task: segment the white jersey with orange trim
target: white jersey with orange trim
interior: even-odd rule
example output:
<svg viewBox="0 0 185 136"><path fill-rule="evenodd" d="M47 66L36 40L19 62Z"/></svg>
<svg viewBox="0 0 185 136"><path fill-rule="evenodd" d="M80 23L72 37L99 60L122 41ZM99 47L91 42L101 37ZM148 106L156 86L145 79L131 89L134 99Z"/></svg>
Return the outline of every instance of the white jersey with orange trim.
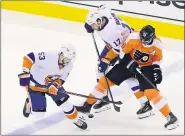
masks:
<svg viewBox="0 0 185 136"><path fill-rule="evenodd" d="M29 59L33 63L30 69L30 73L33 77L33 79L41 85L45 85L45 79L49 76L53 76L53 78L62 79L64 81L66 80L69 74L73 67L73 63L71 62L67 65L61 69L59 68L58 61L58 53L53 51L49 52L40 52L36 53L35 51L33 54L33 52L24 57L24 61L26 58ZM27 67L25 63L24 66L25 67Z"/></svg>
<svg viewBox="0 0 185 136"><path fill-rule="evenodd" d="M98 35L102 38L102 40L109 44L110 46L118 52L119 52L120 48L120 47L125 41L129 34L133 31L129 25L123 21L113 13L110 11L106 9L100 9L99 12L104 16L106 21L105 26L104 26L98 31L96 31Z"/></svg>

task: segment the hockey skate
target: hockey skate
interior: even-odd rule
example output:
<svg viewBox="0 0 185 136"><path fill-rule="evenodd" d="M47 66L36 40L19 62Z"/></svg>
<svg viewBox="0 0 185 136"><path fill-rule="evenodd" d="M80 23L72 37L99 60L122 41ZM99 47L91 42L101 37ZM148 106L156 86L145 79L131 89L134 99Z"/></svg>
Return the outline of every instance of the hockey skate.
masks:
<svg viewBox="0 0 185 136"><path fill-rule="evenodd" d="M178 121L176 116L171 112L167 117L167 123L163 126L169 130L171 130L177 128L179 125Z"/></svg>
<svg viewBox="0 0 185 136"><path fill-rule="evenodd" d="M28 98L27 97L23 108L23 113L24 117L29 117L29 116L31 112L31 106Z"/></svg>
<svg viewBox="0 0 185 136"><path fill-rule="evenodd" d="M105 102L101 100L102 101L98 101L98 102L94 104L93 109L95 110L92 110L96 113L101 113L99 112L105 111L111 109L111 107L108 102ZM109 100L108 96L104 96L106 97L103 97L103 100L109 101Z"/></svg>
<svg viewBox="0 0 185 136"><path fill-rule="evenodd" d="M155 114L154 113L152 110L153 109L152 106L151 106L149 101L148 101L146 102L142 105L142 107L136 112L138 113L136 113L139 119L146 118Z"/></svg>
<svg viewBox="0 0 185 136"><path fill-rule="evenodd" d="M74 123L75 125L81 129L85 130L87 128L87 124L84 120L83 122L83 119L79 117Z"/></svg>
<svg viewBox="0 0 185 136"><path fill-rule="evenodd" d="M77 110L78 111L89 116L90 114L91 108L93 104L90 104L86 102L81 106L75 106Z"/></svg>

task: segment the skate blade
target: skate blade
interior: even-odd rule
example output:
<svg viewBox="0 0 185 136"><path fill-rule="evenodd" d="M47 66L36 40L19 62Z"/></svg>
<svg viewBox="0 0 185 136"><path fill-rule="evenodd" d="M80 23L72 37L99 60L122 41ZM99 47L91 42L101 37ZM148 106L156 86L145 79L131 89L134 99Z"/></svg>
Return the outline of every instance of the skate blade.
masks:
<svg viewBox="0 0 185 136"><path fill-rule="evenodd" d="M139 114L137 115L139 119L141 119L149 117L154 115L154 112L152 111L148 111L148 112L141 114Z"/></svg>
<svg viewBox="0 0 185 136"><path fill-rule="evenodd" d="M78 128L82 130L86 130L87 128L87 123L85 122L80 122L80 125L79 122L74 122L74 123Z"/></svg>
<svg viewBox="0 0 185 136"><path fill-rule="evenodd" d="M110 105L106 105L106 106L101 107L103 108L97 109L93 109L94 111L94 113L98 113L112 109L111 108L111 106Z"/></svg>
<svg viewBox="0 0 185 136"><path fill-rule="evenodd" d="M174 122L176 123L171 124L166 127L168 130L172 130L177 128L179 125L178 121Z"/></svg>
<svg viewBox="0 0 185 136"><path fill-rule="evenodd" d="M26 100L23 110L23 113L24 117L27 117L25 118L29 117L29 116L31 112L31 105L29 103L28 104Z"/></svg>

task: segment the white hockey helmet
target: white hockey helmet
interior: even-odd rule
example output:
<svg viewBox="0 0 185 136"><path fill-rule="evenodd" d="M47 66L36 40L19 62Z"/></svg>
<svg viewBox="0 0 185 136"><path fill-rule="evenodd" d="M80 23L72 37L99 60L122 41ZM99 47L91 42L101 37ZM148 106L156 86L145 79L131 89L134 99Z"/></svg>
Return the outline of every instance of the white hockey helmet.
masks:
<svg viewBox="0 0 185 136"><path fill-rule="evenodd" d="M102 19L103 15L100 11L99 13L99 10L92 10L94 11L90 11L87 16L86 19L86 23L89 25L95 24L99 26L100 28L102 24Z"/></svg>
<svg viewBox="0 0 185 136"><path fill-rule="evenodd" d="M105 12L107 12L111 13L112 12L110 7L106 4L102 4L99 6L99 10L103 11L102 10Z"/></svg>
<svg viewBox="0 0 185 136"><path fill-rule="evenodd" d="M71 44L64 44L66 45L62 45L58 54L59 56L58 63L65 66L66 65L70 62L76 58L76 51L73 45Z"/></svg>

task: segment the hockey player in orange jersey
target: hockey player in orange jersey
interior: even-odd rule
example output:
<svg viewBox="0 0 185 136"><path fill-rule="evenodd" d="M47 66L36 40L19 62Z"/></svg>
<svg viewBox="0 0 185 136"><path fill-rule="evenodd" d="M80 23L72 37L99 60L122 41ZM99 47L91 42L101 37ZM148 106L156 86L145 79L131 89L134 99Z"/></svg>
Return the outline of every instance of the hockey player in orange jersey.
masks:
<svg viewBox="0 0 185 136"><path fill-rule="evenodd" d="M155 34L155 30L152 26L148 25L144 27L140 32L134 32L130 34L126 41L122 46L122 51L120 55L121 61L106 74L106 77L110 86L119 85L124 81L129 78L134 77L139 81L139 87L141 91L137 94L139 98L140 97L145 95L166 118L168 122L164 126L169 129L175 129L178 125L178 121L176 117L172 112L168 105L167 100L161 94L157 88L157 84L160 84L162 80L162 71L160 67L160 63L162 59L162 53L161 42L159 38ZM94 87L93 91L88 95L101 98L103 97L103 93L107 91L108 89L104 76L102 76L99 81L97 85ZM91 107L97 100L91 99L87 99L83 106L76 106L79 111L84 112L90 111ZM151 84L145 79L143 77L139 72L141 72L153 83Z"/></svg>
<svg viewBox="0 0 185 136"><path fill-rule="evenodd" d="M76 53L75 48L71 45L62 45L61 49L58 51L52 51L32 52L24 56L23 60L22 71L19 75L20 82L20 86L26 87L29 98L26 98L25 104L23 110L23 115L28 118L31 112L33 117L43 117L47 109L46 98L45 94L46 95L50 96L58 107L61 109L68 119L72 121L75 125L82 129L86 129L87 127L87 123L79 116L79 112L77 111L75 107L69 100L69 95L65 93L65 88L64 90L63 85L66 81L73 67L73 61L76 57Z"/></svg>
<svg viewBox="0 0 185 136"><path fill-rule="evenodd" d="M105 43L106 46L103 49L100 54L100 58L98 60L98 67L96 67L96 77L98 81L102 75L105 71L106 74L109 70L111 65L113 68L115 65L119 60L120 47L125 41L131 32L133 32L133 28L123 20L121 20L118 16L114 14L110 8L105 4L100 6L97 10L93 10L89 12L86 18L86 21L84 26L88 33L91 33L95 31L101 38ZM139 84L137 80L133 78L129 79L125 80L126 83L134 94L138 101L141 105L141 107L136 113L138 117L140 119L148 117L154 115L153 108L150 103L146 96L139 96L137 95L142 93L139 89ZM95 113L103 111L110 109L110 107L109 103L105 102L104 100L108 101L109 99L108 95L109 94L105 93L103 100L99 101L96 102L93 106Z"/></svg>

